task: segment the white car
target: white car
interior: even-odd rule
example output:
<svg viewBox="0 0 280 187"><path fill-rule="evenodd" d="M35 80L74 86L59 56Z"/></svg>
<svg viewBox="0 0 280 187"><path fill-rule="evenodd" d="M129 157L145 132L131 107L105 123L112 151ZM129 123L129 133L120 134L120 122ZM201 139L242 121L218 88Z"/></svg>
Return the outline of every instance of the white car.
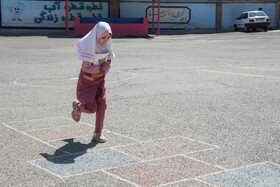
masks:
<svg viewBox="0 0 280 187"><path fill-rule="evenodd" d="M266 31L267 31L270 25L270 18L262 11L246 11L248 12L243 12L240 17L236 18L235 22L234 23L234 30L237 31L240 29L244 29L246 32L250 29L253 29L254 31L259 28L263 28L265 32Z"/></svg>

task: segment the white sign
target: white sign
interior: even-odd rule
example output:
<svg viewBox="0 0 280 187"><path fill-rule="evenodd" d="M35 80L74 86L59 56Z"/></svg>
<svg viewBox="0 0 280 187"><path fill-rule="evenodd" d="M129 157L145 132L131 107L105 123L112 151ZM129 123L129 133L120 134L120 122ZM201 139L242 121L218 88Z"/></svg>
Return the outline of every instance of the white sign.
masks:
<svg viewBox="0 0 280 187"><path fill-rule="evenodd" d="M187 7L160 7L160 22L163 23L188 23L190 20L190 9ZM152 22L152 18L153 16L152 11L152 7L148 7L146 13L148 18L148 22ZM154 10L154 21L156 22L158 18L158 7L155 7Z"/></svg>
<svg viewBox="0 0 280 187"><path fill-rule="evenodd" d="M65 27L65 1L38 1L16 0L1 0L1 8L2 26L25 27ZM109 2L74 2L70 1L69 4L69 26L74 28L74 17L100 17L107 18L109 15Z"/></svg>

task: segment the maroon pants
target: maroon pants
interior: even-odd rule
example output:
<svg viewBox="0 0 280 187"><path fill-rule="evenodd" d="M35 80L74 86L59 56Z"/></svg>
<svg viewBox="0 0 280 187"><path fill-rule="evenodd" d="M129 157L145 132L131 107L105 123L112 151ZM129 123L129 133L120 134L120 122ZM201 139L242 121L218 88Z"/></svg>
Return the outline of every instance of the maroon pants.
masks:
<svg viewBox="0 0 280 187"><path fill-rule="evenodd" d="M86 113L96 113L96 117L95 130L96 133L101 133L103 128L103 124L105 116L105 112L107 107L106 104L106 91L105 80L104 78L96 79L91 78L89 74L86 73L81 70L78 82L77 89L77 99L78 99L80 103L79 107L81 112Z"/></svg>

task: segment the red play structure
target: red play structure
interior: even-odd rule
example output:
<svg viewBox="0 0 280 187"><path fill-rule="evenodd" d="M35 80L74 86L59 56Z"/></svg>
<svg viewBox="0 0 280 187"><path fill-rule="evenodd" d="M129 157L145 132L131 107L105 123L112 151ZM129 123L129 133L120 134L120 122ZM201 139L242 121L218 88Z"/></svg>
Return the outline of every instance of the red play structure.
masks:
<svg viewBox="0 0 280 187"><path fill-rule="evenodd" d="M148 33L148 20L145 16L145 18L83 18L75 17L74 20L74 31L75 35L84 35L88 33L95 25L97 22L102 21L106 22L111 26L112 32L116 35L147 35Z"/></svg>
<svg viewBox="0 0 280 187"><path fill-rule="evenodd" d="M143 20L139 22L139 18L104 18L99 18L99 20L106 19L106 20L110 25L114 34L121 35L147 35L148 33L148 20L145 16L145 18L140 18ZM82 18L76 17L74 20L74 25L75 35L84 35L90 31L94 26L97 22L96 23L96 18ZM65 0L66 28L66 34L69 34L69 1ZM160 33L160 0L158 0L158 36ZM152 3L152 31L154 34L154 8L155 0L153 0Z"/></svg>
<svg viewBox="0 0 280 187"><path fill-rule="evenodd" d="M158 36L160 33L160 0L158 0ZM154 8L155 0L153 0L153 4L152 11L153 9L152 13L153 17L152 15L152 31L154 34Z"/></svg>

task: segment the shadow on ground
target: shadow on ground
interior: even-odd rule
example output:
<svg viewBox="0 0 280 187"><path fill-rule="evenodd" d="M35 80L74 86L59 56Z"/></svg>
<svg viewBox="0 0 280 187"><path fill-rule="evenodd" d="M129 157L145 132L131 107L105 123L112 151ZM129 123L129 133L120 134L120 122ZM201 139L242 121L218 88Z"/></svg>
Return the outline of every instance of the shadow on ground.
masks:
<svg viewBox="0 0 280 187"><path fill-rule="evenodd" d="M47 153L41 153L39 154L48 160L49 161L58 164L65 164L74 163L76 158L86 153L88 149L95 147L98 143L99 142L93 141L89 142L91 143L85 144L78 142L74 142L74 139L73 138L69 139L62 140L68 143L57 149L53 155L51 155ZM70 153L72 155L66 155Z"/></svg>

